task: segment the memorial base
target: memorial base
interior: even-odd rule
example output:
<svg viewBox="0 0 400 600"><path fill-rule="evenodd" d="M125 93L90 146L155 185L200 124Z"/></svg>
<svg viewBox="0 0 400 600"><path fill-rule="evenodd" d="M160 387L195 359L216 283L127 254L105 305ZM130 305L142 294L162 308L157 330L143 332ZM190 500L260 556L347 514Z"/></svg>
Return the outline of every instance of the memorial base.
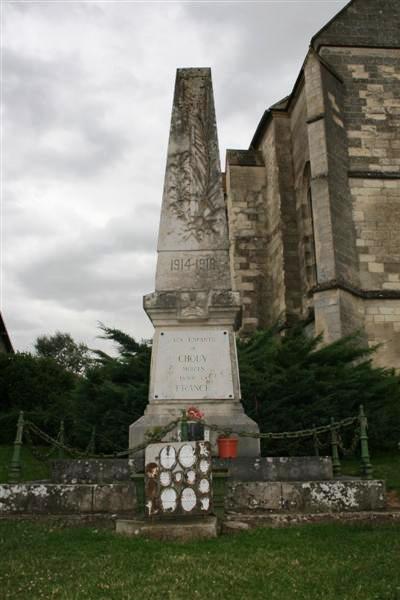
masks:
<svg viewBox="0 0 400 600"><path fill-rule="evenodd" d="M239 432L259 433L258 425L244 413L243 408L240 402L230 402L225 400L219 403L214 400L209 402L205 401L197 402L195 406L205 413L205 422L221 428ZM133 448L146 440L146 433L153 432L158 428L164 427L181 416L182 410L186 410L189 402L181 403L174 401L169 404L165 402L159 404L153 403L149 404L144 415L129 427L129 447ZM260 443L258 438L246 437L240 437L238 447L238 457L260 457ZM213 457L218 455L217 439L220 434L219 432L210 431L210 439ZM177 441L178 431L175 429L166 435L163 441ZM132 457L144 455L144 450L132 454Z"/></svg>
<svg viewBox="0 0 400 600"><path fill-rule="evenodd" d="M115 526L115 533L125 535L131 537L143 537L162 540L188 541L204 539L216 538L218 533L217 524L217 519L214 515L209 517L187 518L183 518L174 520L160 521L145 519L117 519Z"/></svg>

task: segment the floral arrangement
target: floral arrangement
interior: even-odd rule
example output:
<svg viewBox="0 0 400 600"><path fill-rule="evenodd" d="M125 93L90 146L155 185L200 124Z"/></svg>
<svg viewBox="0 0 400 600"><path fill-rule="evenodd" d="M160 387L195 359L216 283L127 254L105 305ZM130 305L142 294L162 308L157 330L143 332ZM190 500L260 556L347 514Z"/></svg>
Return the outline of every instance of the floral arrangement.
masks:
<svg viewBox="0 0 400 600"><path fill-rule="evenodd" d="M190 406L186 411L185 417L189 420L202 420L204 416L204 413L194 406Z"/></svg>

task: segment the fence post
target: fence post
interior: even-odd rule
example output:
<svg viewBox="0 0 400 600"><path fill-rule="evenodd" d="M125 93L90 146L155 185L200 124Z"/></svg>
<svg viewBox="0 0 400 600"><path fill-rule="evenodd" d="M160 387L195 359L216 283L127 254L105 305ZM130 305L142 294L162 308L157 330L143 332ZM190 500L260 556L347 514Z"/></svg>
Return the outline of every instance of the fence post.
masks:
<svg viewBox="0 0 400 600"><path fill-rule="evenodd" d="M64 421L65 420L61 420L60 423L60 428L59 433L58 440L60 444L64 445L65 441ZM63 447L59 446L58 447L58 458L60 459L64 459L64 451Z"/></svg>
<svg viewBox="0 0 400 600"><path fill-rule="evenodd" d="M15 483L19 481L21 476L21 448L23 441L24 419L24 415L23 411L20 411L17 424L17 430L13 449L13 453L10 465L9 474L9 480L11 483Z"/></svg>
<svg viewBox="0 0 400 600"><path fill-rule="evenodd" d="M359 412L360 435L361 457L361 470L362 476L368 479L372 479L372 466L370 460L367 429L368 427L367 417L365 416L364 409L363 405L360 405Z"/></svg>
<svg viewBox="0 0 400 600"><path fill-rule="evenodd" d="M319 452L318 437L315 430L316 428L315 424L313 424L313 430L314 428L313 436L314 452L316 457L319 457Z"/></svg>
<svg viewBox="0 0 400 600"><path fill-rule="evenodd" d="M338 436L336 428L334 427L335 423L333 416L331 419L331 440L332 456L333 476L341 476L341 465L339 456L338 443Z"/></svg>

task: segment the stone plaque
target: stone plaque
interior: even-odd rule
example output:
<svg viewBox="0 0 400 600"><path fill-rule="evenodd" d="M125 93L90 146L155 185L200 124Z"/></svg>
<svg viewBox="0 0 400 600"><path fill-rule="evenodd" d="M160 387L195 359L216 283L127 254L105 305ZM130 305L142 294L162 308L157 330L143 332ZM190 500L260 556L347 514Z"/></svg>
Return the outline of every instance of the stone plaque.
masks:
<svg viewBox="0 0 400 600"><path fill-rule="evenodd" d="M210 443L205 441L198 442L163 443L147 445L145 459L145 473L146 517L160 517L172 515L208 514L212 507L212 481L211 448Z"/></svg>
<svg viewBox="0 0 400 600"><path fill-rule="evenodd" d="M233 386L229 334L228 330L200 329L167 329L158 332L158 343L153 394L153 399L185 399L189 400L233 398Z"/></svg>

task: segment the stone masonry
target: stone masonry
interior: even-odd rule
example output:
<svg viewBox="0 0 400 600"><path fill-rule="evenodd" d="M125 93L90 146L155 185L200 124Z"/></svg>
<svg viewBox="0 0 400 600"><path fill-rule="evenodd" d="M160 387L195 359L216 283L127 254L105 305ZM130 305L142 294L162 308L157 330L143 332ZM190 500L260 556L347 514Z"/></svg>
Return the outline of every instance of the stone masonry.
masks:
<svg viewBox="0 0 400 600"><path fill-rule="evenodd" d="M376 355L376 364L400 368L400 12L399 0L353 0L313 37L307 57L291 94L265 111L248 150L228 150L226 161L226 187L231 261L234 289L241 292L244 318L241 333L246 334L257 328L288 320L294 315L309 319L316 333L323 332L326 342L360 329L369 345L381 344Z"/></svg>

